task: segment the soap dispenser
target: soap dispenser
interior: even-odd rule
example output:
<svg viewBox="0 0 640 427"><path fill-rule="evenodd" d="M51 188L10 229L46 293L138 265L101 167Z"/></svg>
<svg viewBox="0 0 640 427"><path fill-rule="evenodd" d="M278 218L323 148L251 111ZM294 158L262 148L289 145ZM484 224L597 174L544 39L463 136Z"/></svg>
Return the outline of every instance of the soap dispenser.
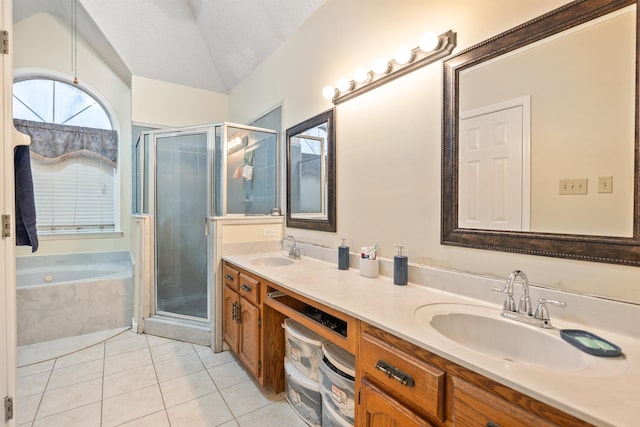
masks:
<svg viewBox="0 0 640 427"><path fill-rule="evenodd" d="M406 285L408 280L408 257L404 255L402 245L393 246L398 248L398 253L394 258L394 285Z"/></svg>
<svg viewBox="0 0 640 427"><path fill-rule="evenodd" d="M341 245L338 248L338 268L341 270L349 270L349 248L345 243L346 238L345 240L343 237Z"/></svg>

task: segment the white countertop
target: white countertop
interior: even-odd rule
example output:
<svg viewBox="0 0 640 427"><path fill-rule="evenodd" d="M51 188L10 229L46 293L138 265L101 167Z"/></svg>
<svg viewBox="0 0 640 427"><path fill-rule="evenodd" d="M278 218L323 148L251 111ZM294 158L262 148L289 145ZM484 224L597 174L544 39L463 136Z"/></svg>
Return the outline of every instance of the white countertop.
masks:
<svg viewBox="0 0 640 427"><path fill-rule="evenodd" d="M441 335L434 329L417 321L414 314L416 309L427 304L450 303L481 305L495 309L498 318L501 306L421 285L395 286L391 278L382 276L375 279L362 277L356 269L342 271L334 264L306 257L287 266L255 266L250 260L266 256L283 256L279 253L222 256L224 259L290 290L378 327L421 347L595 425L618 427L640 425L640 407L640 340L628 335L553 319L555 329L541 330L559 338L559 329L586 329L620 346L624 353L624 358L601 358L582 353L587 366L576 370L562 370L522 364L493 357L461 345ZM636 328L640 326L636 317ZM570 345L561 341L560 345Z"/></svg>

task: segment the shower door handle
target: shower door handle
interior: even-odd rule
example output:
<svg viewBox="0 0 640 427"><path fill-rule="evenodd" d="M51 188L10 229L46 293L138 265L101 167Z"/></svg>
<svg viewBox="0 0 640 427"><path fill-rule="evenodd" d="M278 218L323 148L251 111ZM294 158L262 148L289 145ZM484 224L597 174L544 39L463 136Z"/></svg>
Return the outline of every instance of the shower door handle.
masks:
<svg viewBox="0 0 640 427"><path fill-rule="evenodd" d="M205 218L205 227L204 232L205 236L209 236L209 223L207 218Z"/></svg>

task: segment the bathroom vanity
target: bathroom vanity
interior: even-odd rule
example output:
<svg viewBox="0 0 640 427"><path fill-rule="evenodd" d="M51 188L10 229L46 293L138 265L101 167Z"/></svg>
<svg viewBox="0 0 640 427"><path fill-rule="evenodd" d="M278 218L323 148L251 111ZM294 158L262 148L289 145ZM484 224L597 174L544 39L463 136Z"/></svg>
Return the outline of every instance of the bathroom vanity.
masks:
<svg viewBox="0 0 640 427"><path fill-rule="evenodd" d="M356 270L340 271L332 264L308 258L291 262L285 257L273 254L268 256L244 255L225 257L224 269L225 291L225 340L259 382L277 392L283 391L284 334L281 325L285 317L293 319L356 356L356 426L363 426L529 426L632 425L634 405L623 403L639 393L638 386L626 385L630 387L623 402L616 400L616 395L607 395L607 383L619 381L621 386L632 375L630 357L623 360L602 360L577 353L575 361L559 353L566 361L546 368L543 361L521 364L457 348L420 323L423 307L473 306L478 301L421 286L394 287L390 278L367 279L360 277ZM233 317L239 305L241 324ZM239 278L237 291L229 277ZM493 310L500 318L498 306L481 308ZM517 341L518 337L504 336L506 341ZM622 343L630 352L637 349Z"/></svg>

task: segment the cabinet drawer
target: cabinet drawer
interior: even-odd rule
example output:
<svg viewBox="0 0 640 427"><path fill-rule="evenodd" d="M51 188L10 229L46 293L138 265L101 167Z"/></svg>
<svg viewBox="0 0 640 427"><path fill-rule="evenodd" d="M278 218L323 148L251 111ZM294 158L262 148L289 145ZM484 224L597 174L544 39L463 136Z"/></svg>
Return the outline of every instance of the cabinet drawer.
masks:
<svg viewBox="0 0 640 427"><path fill-rule="evenodd" d="M245 298L247 301L251 302L256 305L258 305L260 301L259 292L260 294L260 281L246 275L240 272L239 277L239 292L240 296Z"/></svg>
<svg viewBox="0 0 640 427"><path fill-rule="evenodd" d="M223 267L223 280L226 286L230 287L232 289L237 291L239 287L239 281L238 277L239 275L239 271L231 267L225 263Z"/></svg>
<svg viewBox="0 0 640 427"><path fill-rule="evenodd" d="M519 427L535 426L540 427L552 427L557 425L528 411L486 391L468 382L457 377L453 377L454 388L453 413L454 425L469 427L476 426Z"/></svg>
<svg viewBox="0 0 640 427"><path fill-rule="evenodd" d="M445 396L444 392L445 372L438 368L430 365L397 348L390 345L365 332L362 336L360 351L360 356L363 376L373 379L375 383L391 394L404 405L411 408L417 412L441 421L445 418L444 404Z"/></svg>

